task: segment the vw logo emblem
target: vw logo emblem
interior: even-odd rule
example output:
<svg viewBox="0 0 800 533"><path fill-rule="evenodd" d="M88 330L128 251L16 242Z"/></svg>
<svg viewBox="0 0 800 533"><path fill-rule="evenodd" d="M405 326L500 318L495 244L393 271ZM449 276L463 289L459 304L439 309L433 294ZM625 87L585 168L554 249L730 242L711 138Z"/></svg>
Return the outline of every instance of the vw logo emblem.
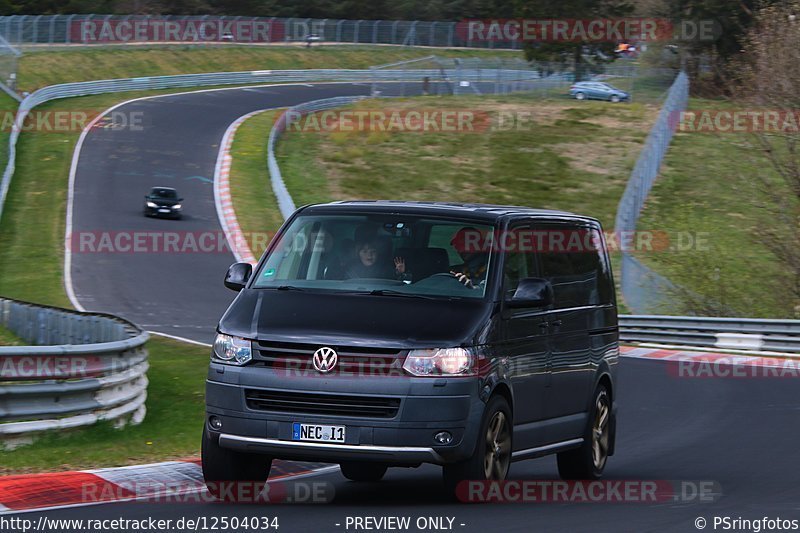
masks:
<svg viewBox="0 0 800 533"><path fill-rule="evenodd" d="M335 350L329 347L322 347L314 352L312 361L315 369L321 373L327 373L333 370L336 365L338 360L338 356Z"/></svg>

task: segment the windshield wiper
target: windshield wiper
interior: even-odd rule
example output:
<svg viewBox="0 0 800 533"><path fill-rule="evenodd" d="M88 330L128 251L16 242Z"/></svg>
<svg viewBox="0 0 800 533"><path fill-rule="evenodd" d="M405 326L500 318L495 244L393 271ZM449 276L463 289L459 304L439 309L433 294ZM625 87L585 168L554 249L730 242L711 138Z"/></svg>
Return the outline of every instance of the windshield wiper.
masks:
<svg viewBox="0 0 800 533"><path fill-rule="evenodd" d="M281 285L277 287L276 286L276 290L287 291L305 291L305 289L298 287L290 285Z"/></svg>
<svg viewBox="0 0 800 533"><path fill-rule="evenodd" d="M412 298L435 299L433 297L425 295L404 292L390 289L377 289L369 291L369 295L388 296L392 296Z"/></svg>

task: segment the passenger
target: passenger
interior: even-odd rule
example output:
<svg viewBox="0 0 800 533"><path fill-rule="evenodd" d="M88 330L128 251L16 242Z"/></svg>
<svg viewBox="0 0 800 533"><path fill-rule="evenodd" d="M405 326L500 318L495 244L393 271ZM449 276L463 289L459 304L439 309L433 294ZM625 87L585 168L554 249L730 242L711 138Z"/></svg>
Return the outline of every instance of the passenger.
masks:
<svg viewBox="0 0 800 533"><path fill-rule="evenodd" d="M455 234L450 243L460 256L464 263L453 268L450 272L456 279L467 287L475 289L480 288L485 284L488 264L488 253L485 248L487 241L485 234L473 227L464 227Z"/></svg>
<svg viewBox="0 0 800 533"><path fill-rule="evenodd" d="M345 278L380 278L389 279L394 277L391 266L386 263L379 253L378 243L371 239L366 241L356 242L355 248L356 256L345 269Z"/></svg>

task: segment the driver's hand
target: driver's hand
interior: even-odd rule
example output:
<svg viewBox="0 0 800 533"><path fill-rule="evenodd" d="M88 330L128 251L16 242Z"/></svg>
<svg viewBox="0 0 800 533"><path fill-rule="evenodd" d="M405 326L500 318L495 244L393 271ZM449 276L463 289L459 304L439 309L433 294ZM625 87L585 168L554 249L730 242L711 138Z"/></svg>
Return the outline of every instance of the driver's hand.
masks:
<svg viewBox="0 0 800 533"><path fill-rule="evenodd" d="M396 271L396 273L400 274L404 274L406 269L404 258L400 257L395 257L394 259L394 263Z"/></svg>
<svg viewBox="0 0 800 533"><path fill-rule="evenodd" d="M463 284L468 288L474 288L473 284L469 277L465 274L452 271L450 272L459 282Z"/></svg>

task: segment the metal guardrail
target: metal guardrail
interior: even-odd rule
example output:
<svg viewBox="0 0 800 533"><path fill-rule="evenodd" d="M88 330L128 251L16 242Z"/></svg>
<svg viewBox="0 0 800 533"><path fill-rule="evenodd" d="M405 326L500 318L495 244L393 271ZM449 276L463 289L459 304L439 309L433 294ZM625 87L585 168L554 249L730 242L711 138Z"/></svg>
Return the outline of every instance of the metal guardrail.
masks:
<svg viewBox="0 0 800 533"><path fill-rule="evenodd" d="M31 433L89 425L101 420L110 420L117 424L142 422L146 411L148 356L145 344L150 335L128 321L109 315L96 313L86 313L39 305L0 297L0 324L30 345L23 346L0 346L0 443L7 448L32 440Z"/></svg>
<svg viewBox="0 0 800 533"><path fill-rule="evenodd" d="M800 354L800 320L701 317L644 315L620 315L619 320L621 341L633 342L671 344L732 350L765 351Z"/></svg>
<svg viewBox="0 0 800 533"><path fill-rule="evenodd" d="M289 193L284 181L274 153L275 147L279 138L286 128L286 116L292 114L301 115L338 107L356 102L365 98L364 96L346 96L317 100L303 103L290 108L277 119L271 128L268 141L267 162L272 189L276 197L281 214L285 220L296 210L295 204Z"/></svg>

